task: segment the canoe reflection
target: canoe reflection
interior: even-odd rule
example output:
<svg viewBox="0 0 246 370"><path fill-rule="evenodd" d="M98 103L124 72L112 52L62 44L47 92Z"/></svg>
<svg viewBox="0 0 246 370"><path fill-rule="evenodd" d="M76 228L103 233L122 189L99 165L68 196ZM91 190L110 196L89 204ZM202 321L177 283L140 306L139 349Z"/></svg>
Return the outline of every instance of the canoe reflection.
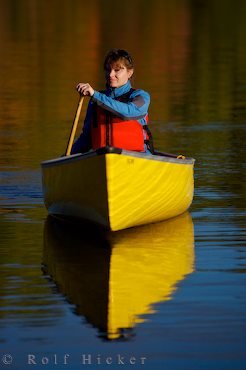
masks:
<svg viewBox="0 0 246 370"><path fill-rule="evenodd" d="M193 222L188 212L178 217L160 223L152 224L108 234L104 232L93 229L87 225L77 227L48 217L44 228L44 260L45 272L49 274L55 282L60 290L76 307L77 314L84 316L88 322L99 329L100 336L111 340L116 339L128 339L134 334L133 329L136 324L146 320L146 314L153 312L153 304L161 301L170 299L177 283L193 270L194 254L194 243Z"/></svg>

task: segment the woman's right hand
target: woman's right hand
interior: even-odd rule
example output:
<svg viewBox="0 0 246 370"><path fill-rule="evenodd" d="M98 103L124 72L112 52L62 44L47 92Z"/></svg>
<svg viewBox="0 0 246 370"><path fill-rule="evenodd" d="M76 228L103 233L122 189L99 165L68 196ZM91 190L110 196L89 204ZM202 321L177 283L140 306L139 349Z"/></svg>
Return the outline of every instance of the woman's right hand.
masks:
<svg viewBox="0 0 246 370"><path fill-rule="evenodd" d="M87 96L93 96L94 94L94 90L89 83L79 83L76 87L77 91L82 95Z"/></svg>

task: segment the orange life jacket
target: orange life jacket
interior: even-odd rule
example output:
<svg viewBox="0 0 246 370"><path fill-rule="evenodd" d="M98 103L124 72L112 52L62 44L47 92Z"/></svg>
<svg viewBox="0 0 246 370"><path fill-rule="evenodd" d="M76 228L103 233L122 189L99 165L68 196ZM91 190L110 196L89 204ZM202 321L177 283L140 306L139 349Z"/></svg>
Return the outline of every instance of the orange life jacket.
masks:
<svg viewBox="0 0 246 370"><path fill-rule="evenodd" d="M94 113L92 116L91 128L92 148L95 149L106 146L112 146L128 150L143 152L145 151L145 144L148 138L148 134L144 132L146 126L142 126L138 121L133 119L129 120L125 120L102 108L96 105ZM117 100L126 102L129 101L129 96L133 89L132 88L129 92L115 99ZM148 116L146 116L146 121L148 121Z"/></svg>

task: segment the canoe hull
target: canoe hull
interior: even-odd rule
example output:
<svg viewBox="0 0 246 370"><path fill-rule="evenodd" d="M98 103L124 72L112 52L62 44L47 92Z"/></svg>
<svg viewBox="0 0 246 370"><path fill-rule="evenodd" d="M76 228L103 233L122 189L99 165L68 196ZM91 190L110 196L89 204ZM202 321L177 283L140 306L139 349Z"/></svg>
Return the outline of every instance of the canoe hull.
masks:
<svg viewBox="0 0 246 370"><path fill-rule="evenodd" d="M74 155L60 158L42 163L42 173L44 200L49 214L83 218L106 227L114 231L134 226L167 219L178 215L186 211L192 203L194 187L193 173L194 159L178 159L173 156L154 156L128 151L118 151L111 148L110 150L101 150L85 154Z"/></svg>

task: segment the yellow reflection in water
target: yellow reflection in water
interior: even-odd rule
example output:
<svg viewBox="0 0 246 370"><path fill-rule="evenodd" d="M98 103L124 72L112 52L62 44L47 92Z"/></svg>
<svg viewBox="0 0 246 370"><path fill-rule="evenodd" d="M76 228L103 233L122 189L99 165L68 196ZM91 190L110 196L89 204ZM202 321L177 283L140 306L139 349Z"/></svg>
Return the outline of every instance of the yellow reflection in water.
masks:
<svg viewBox="0 0 246 370"><path fill-rule="evenodd" d="M130 229L107 235L95 234L95 230L86 231L82 228L76 228L49 218L46 223L44 233L44 261L47 271L58 285L60 290L77 308L77 313L84 316L90 323L104 333L108 339L117 339L123 337L127 337L135 325L146 320L146 314L153 313L153 305L158 302L170 299L177 285L185 276L193 271L194 253L194 242L193 223L190 215L186 213L176 218L163 222Z"/></svg>

